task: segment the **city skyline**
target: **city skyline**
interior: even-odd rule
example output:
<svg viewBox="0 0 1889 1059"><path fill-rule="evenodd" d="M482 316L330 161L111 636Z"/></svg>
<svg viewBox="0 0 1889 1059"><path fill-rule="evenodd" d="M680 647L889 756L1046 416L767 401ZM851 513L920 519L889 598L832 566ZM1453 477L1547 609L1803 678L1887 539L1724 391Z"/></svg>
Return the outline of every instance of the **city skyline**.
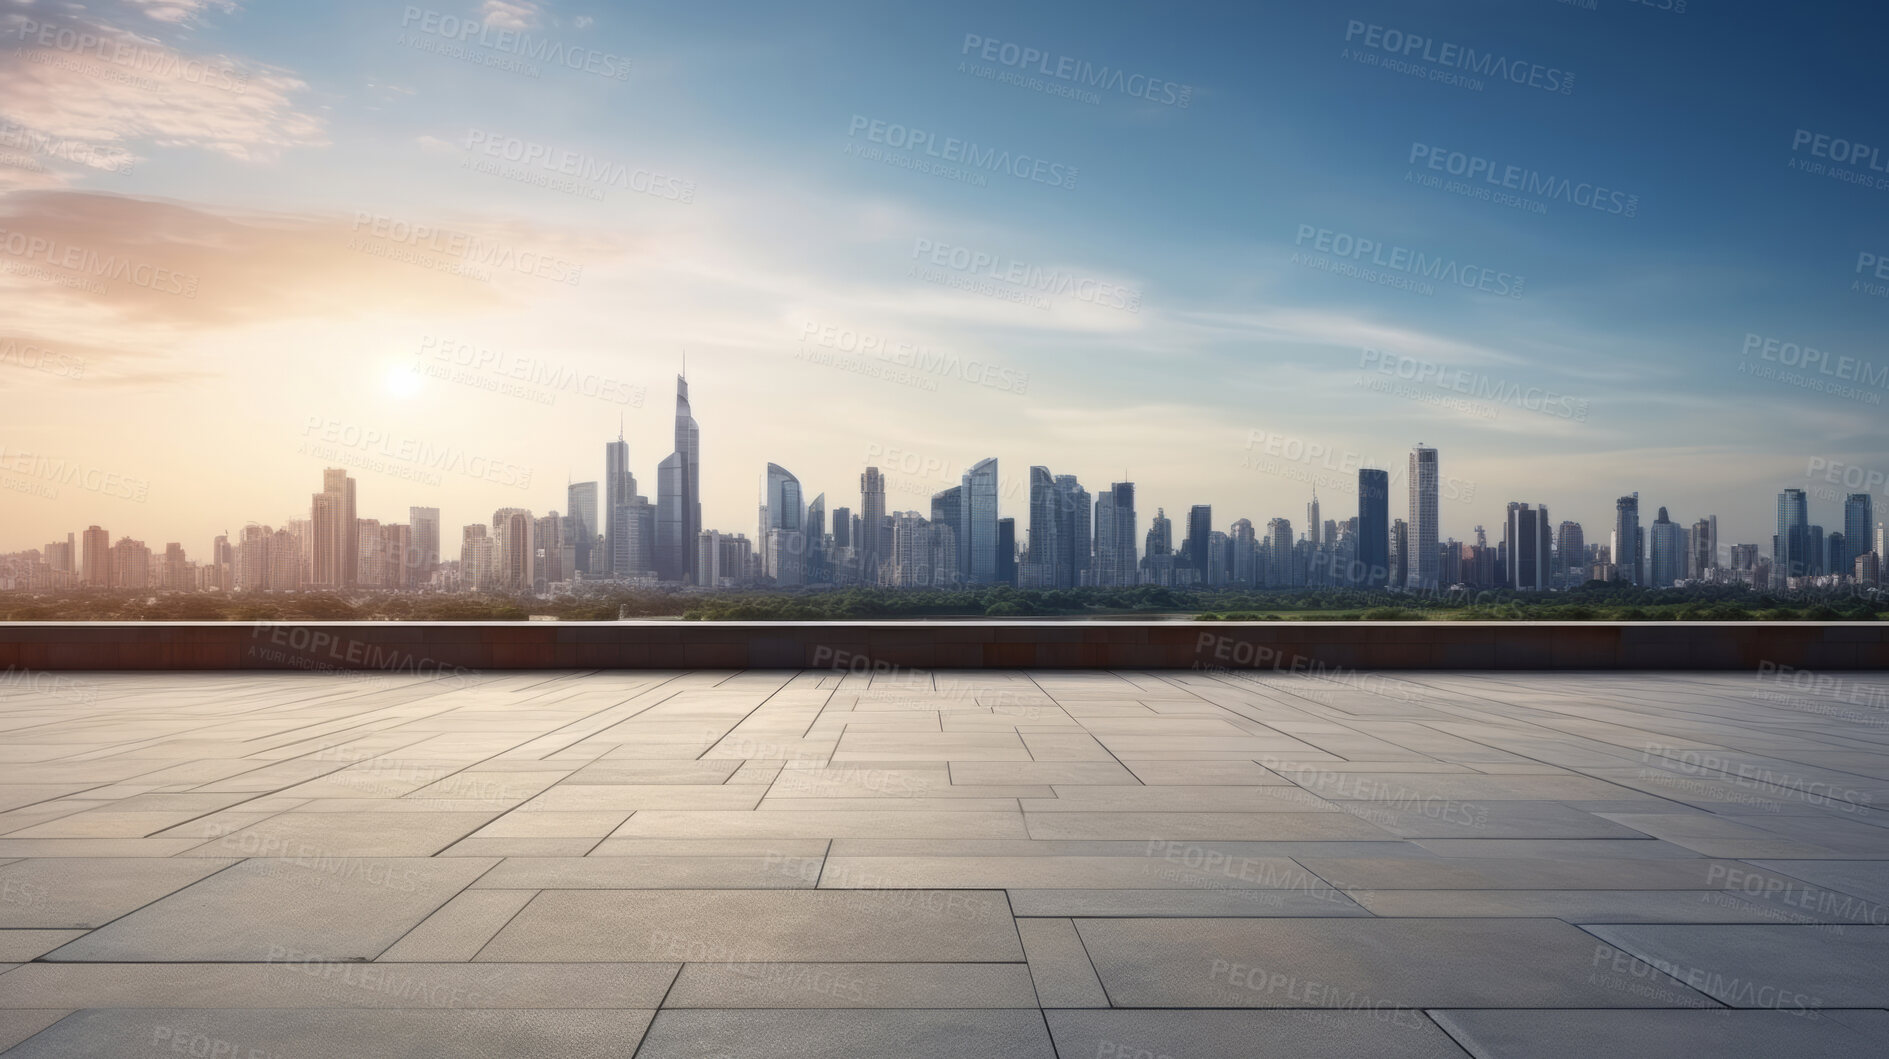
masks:
<svg viewBox="0 0 1889 1059"><path fill-rule="evenodd" d="M702 525L747 526L754 469L779 461L834 496L878 448L964 469L980 457L1141 484L1144 507L1300 512L1307 484L1239 467L1250 433L1283 434L1396 471L1413 439L1433 445L1488 504L1467 520L1442 504L1444 535L1495 525L1508 498L1534 495L1596 528L1628 490L1685 518L1716 511L1727 540L1764 540L1775 492L1812 462L1888 468L1879 258L1889 239L1866 211L1881 191L1813 173L1887 139L1864 94L1827 93L1750 58L1785 40L1844 61L1864 38L1815 10L1771 31L1647 10L1410 10L1366 1L1351 11L1195 11L1179 44L1171 14L1120 6L1083 21L978 4L884 23L868 5L832 4L821 34L786 12L594 11L560 3L449 6L442 11L588 51L598 69L495 70L429 53L439 19L353 3L327 9L106 2L77 13L34 2L7 15L11 164L0 166L13 323L0 341L0 382L12 399L0 449L132 483L135 502L17 471L0 475L5 548L28 548L91 523L137 524L148 539L190 541L296 509L304 475L334 464L296 450L331 425L466 454L528 483L511 502L562 511L561 479L596 480L593 441L619 418L647 496L673 443L666 384L687 349L691 381L714 398L705 464L745 470L703 483ZM1397 77L1348 58L1385 25L1454 42L1507 44L1516 56L1578 74L1566 94L1493 82L1479 91ZM1072 98L1004 81L1006 45L1018 44L1166 83L1158 99L1109 89ZM135 38L154 55L204 61L218 77L163 75L159 94L113 81L109 62L61 51L57 29L76 21ZM388 520L412 503L481 514L499 505L489 481L450 471L434 482L362 473L365 512ZM946 181L864 153L927 161L914 131L1047 161L1064 186L1005 171ZM1527 281L1510 294L1443 281L1430 293L1359 281L1335 268L1416 255ZM1468 167L1547 181L1526 209L1429 185ZM1702 85L1699 122L1649 122L1642 100L1674 79Z"/></svg>

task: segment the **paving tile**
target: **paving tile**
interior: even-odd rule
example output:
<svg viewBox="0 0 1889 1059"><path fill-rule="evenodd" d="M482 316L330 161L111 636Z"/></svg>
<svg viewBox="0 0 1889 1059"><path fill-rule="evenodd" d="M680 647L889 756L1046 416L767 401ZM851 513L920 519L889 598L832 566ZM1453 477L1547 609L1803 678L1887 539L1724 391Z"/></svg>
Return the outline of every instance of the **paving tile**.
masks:
<svg viewBox="0 0 1889 1059"><path fill-rule="evenodd" d="M1840 919L1811 905L1796 907L1742 894L1735 890L1661 890L1639 891L1605 890L1352 890L1343 893L1374 914L1387 917L1552 917L1576 924L1663 922L1675 923L1868 922L1866 911Z"/></svg>
<svg viewBox="0 0 1889 1059"><path fill-rule="evenodd" d="M1389 1011L1046 1011L1045 1015L1059 1055L1111 1059L1249 1059L1256 1056L1281 1059L1463 1059L1466 1053L1420 1011L1393 1009Z"/></svg>
<svg viewBox="0 0 1889 1059"><path fill-rule="evenodd" d="M1129 856L851 857L828 855L821 888L934 887L1192 889L1236 888L1249 889L1329 889L1328 885L1288 858L1195 859L1195 863L1155 856Z"/></svg>
<svg viewBox="0 0 1889 1059"><path fill-rule="evenodd" d="M713 1008L780 1009L832 1008L1037 1009L1029 968L1016 963L687 963L663 1003L664 1009Z"/></svg>
<svg viewBox="0 0 1889 1059"><path fill-rule="evenodd" d="M1542 919L1168 919L1083 919L1074 921L1113 1004L1122 1007L1369 1007L1373 1008L1595 1006L1630 1007L1714 1006L1709 999L1635 960L1596 962L1601 946L1577 927Z"/></svg>
<svg viewBox="0 0 1889 1059"><path fill-rule="evenodd" d="M956 760L951 763L950 776L952 784L970 786L1009 785L1127 784L1134 785L1141 783L1126 767L1112 761L1051 761L1043 762L1033 761L996 763Z"/></svg>
<svg viewBox="0 0 1889 1059"><path fill-rule="evenodd" d="M887 1059L1055 1059L1056 1055L1040 1014L1034 1011L903 1010L888 1011L828 1010L810 1011L663 1010L652 1025L636 1059Z"/></svg>
<svg viewBox="0 0 1889 1059"><path fill-rule="evenodd" d="M290 951L325 960L371 959L493 865L493 861L453 858L350 858L327 861L247 860L87 934L46 957L51 960L112 962L252 960L283 959Z"/></svg>
<svg viewBox="0 0 1889 1059"><path fill-rule="evenodd" d="M390 1055L468 1059L563 1059L619 1057L632 1053L653 1015L651 1011L341 1011L208 1009L159 1009L91 1009L74 1013L7 1054L10 1059L37 1059L41 1057L118 1059L125 1056L179 1054L220 1055Z"/></svg>
<svg viewBox="0 0 1889 1059"><path fill-rule="evenodd" d="M82 935L83 930L58 930L6 929L0 931L0 963L13 964L30 961Z"/></svg>
<svg viewBox="0 0 1889 1059"><path fill-rule="evenodd" d="M498 888L521 889L776 889L811 888L818 877L822 857L798 857L778 852L756 856L600 856L565 858L510 857L472 884L475 889Z"/></svg>
<svg viewBox="0 0 1889 1059"><path fill-rule="evenodd" d="M381 962L449 963L470 961L497 932L535 896L535 891L518 889L500 890L469 889L459 893L407 933L377 958Z"/></svg>
<svg viewBox="0 0 1889 1059"><path fill-rule="evenodd" d="M1071 920L1064 918L1022 918L1017 920L1017 928L1023 944L1039 1006L1047 1008L1104 1008L1110 1005Z"/></svg>
<svg viewBox="0 0 1889 1059"><path fill-rule="evenodd" d="M1267 813L1110 812L1025 813L1029 837L1044 839L1112 838L1116 839L1338 840L1385 838L1386 831L1346 813L1271 812Z"/></svg>
<svg viewBox="0 0 1889 1059"><path fill-rule="evenodd" d="M714 962L984 962L1022 959L1004 895L987 891L826 891L822 890L678 891L547 890L539 894L479 955L481 961Z"/></svg>
<svg viewBox="0 0 1889 1059"><path fill-rule="evenodd" d="M205 843L193 852L209 856L323 858L428 857L479 829L498 814L494 812L331 813L287 812Z"/></svg>
<svg viewBox="0 0 1889 1059"><path fill-rule="evenodd" d="M0 867L0 928L95 928L234 865L234 860L131 858L73 859L55 858L20 860Z"/></svg>
<svg viewBox="0 0 1889 1059"><path fill-rule="evenodd" d="M1730 861L1634 858L1630 859L1512 858L1348 858L1344 859L1300 858L1300 863L1327 882L1342 889L1493 889L1694 890L1751 886L1761 888L1770 880L1780 887L1790 883L1786 876Z"/></svg>
<svg viewBox="0 0 1889 1059"><path fill-rule="evenodd" d="M646 810L637 812L615 833L615 837L834 838L847 837L1029 838L1020 813L960 812L844 811L816 812L739 812Z"/></svg>
<svg viewBox="0 0 1889 1059"><path fill-rule="evenodd" d="M68 1009L18 1009L0 1010L0 1052L27 1039L71 1013Z"/></svg>
<svg viewBox="0 0 1889 1059"><path fill-rule="evenodd" d="M1259 917L1298 916L1315 917L1368 916L1372 914L1341 892L1327 888L1285 889L1009 889L1012 911L1018 916L1112 917Z"/></svg>
<svg viewBox="0 0 1889 1059"><path fill-rule="evenodd" d="M1852 1059L1856 1057L1889 1055L1886 1039L1844 1025L1828 1017L1812 1019L1795 1012L1732 1010L1661 1011L1583 1010L1438 1010L1429 1012L1435 1021L1474 1055L1517 1059L1584 1059L1595 1056L1643 1057L1647 1059L1722 1059L1727 1056L1790 1056L1796 1059Z"/></svg>
<svg viewBox="0 0 1889 1059"><path fill-rule="evenodd" d="M1798 1011L1826 1007L1889 1007L1889 926L1858 926L1838 932L1805 925L1724 925L1636 924L1592 926L1588 930L1613 946L1657 966L1731 1007Z"/></svg>
<svg viewBox="0 0 1889 1059"><path fill-rule="evenodd" d="M33 963L0 976L0 1008L56 1006L98 1008L460 1008L655 1008L675 977L677 963L577 964L537 963L485 964L453 963L368 964L297 961L266 963Z"/></svg>

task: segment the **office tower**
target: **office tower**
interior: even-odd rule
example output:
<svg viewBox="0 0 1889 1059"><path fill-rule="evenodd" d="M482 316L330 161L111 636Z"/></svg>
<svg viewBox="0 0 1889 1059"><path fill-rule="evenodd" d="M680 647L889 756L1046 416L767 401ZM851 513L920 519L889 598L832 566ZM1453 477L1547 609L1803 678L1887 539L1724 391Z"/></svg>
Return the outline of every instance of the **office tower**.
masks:
<svg viewBox="0 0 1889 1059"><path fill-rule="evenodd" d="M1165 515L1164 508L1158 508L1156 516L1151 520L1150 527L1145 537L1144 550L1145 555L1167 555L1172 553L1172 530L1171 521Z"/></svg>
<svg viewBox="0 0 1889 1059"><path fill-rule="evenodd" d="M1206 585L1209 560L1207 547L1211 529L1211 505L1193 505L1190 509L1187 521L1187 534L1181 549L1181 564L1194 570L1198 583Z"/></svg>
<svg viewBox="0 0 1889 1059"><path fill-rule="evenodd" d="M1230 576L1232 583L1250 588L1260 583L1261 575L1258 568L1259 554L1257 534L1251 519L1242 518L1235 521L1230 528L1231 567Z"/></svg>
<svg viewBox="0 0 1889 1059"><path fill-rule="evenodd" d="M1019 584L1024 587L1065 588L1084 584L1090 565L1091 516L1089 495L1072 475L1053 476L1045 466L1031 467L1029 542L1025 560L1019 572Z"/></svg>
<svg viewBox="0 0 1889 1059"><path fill-rule="evenodd" d="M952 547L962 552L958 537L958 529L964 525L964 487L960 484L935 493L931 498L930 523L934 526L951 526ZM958 565L962 555L954 554L949 566L952 577L961 576Z"/></svg>
<svg viewBox="0 0 1889 1059"><path fill-rule="evenodd" d="M358 531L356 527L356 482L342 469L324 469L324 489L313 497L311 518L314 533L312 582L315 587L337 589L352 586L358 578Z"/></svg>
<svg viewBox="0 0 1889 1059"><path fill-rule="evenodd" d="M796 476L777 464L769 463L766 468L763 530L779 529L797 533L802 529L803 508L800 483Z"/></svg>
<svg viewBox="0 0 1889 1059"><path fill-rule="evenodd" d="M1409 514L1407 587L1417 590L1434 591L1438 586L1439 533L1438 484L1438 450L1419 445L1410 452L1408 471Z"/></svg>
<svg viewBox="0 0 1889 1059"><path fill-rule="evenodd" d="M534 588L536 547L534 539L535 520L529 510L521 508L499 508L494 514L491 525L491 537L493 541L493 585L498 591L529 592Z"/></svg>
<svg viewBox="0 0 1889 1059"><path fill-rule="evenodd" d="M533 575L531 584L534 592L543 593L550 584L571 580L574 547L565 534L569 521L553 510L543 517L535 519L533 525Z"/></svg>
<svg viewBox="0 0 1889 1059"><path fill-rule="evenodd" d="M1220 531L1211 531L1208 536L1207 549L1208 560L1207 575L1207 584L1214 586L1225 586L1231 579L1232 557L1231 539L1229 535Z"/></svg>
<svg viewBox="0 0 1889 1059"><path fill-rule="evenodd" d="M141 589L149 587L150 551L142 542L122 536L111 548L110 564L113 588Z"/></svg>
<svg viewBox="0 0 1889 1059"><path fill-rule="evenodd" d="M1583 528L1580 524L1572 521L1564 521L1557 527L1554 566L1556 583L1563 588L1576 587L1585 583L1587 562Z"/></svg>
<svg viewBox="0 0 1889 1059"><path fill-rule="evenodd" d="M1616 499L1616 517L1610 554L1618 579L1635 585L1644 583L1643 530L1639 520L1638 491Z"/></svg>
<svg viewBox="0 0 1889 1059"><path fill-rule="evenodd" d="M826 497L823 492L808 503L802 523L801 533L806 557L805 573L807 583L828 584L835 580L831 557L828 552Z"/></svg>
<svg viewBox="0 0 1889 1059"><path fill-rule="evenodd" d="M1117 482L1099 494L1094 504L1094 558L1092 584L1105 587L1130 587L1138 582L1136 516L1133 483Z"/></svg>
<svg viewBox="0 0 1889 1059"><path fill-rule="evenodd" d="M462 587L472 591L484 591L492 589L497 568L495 539L489 535L485 524L471 524L463 527L460 554L460 575Z"/></svg>
<svg viewBox="0 0 1889 1059"><path fill-rule="evenodd" d="M570 575L595 573L593 551L597 535L605 528L599 522L598 493L597 482L567 483L567 510L564 533L573 550L573 564Z"/></svg>
<svg viewBox="0 0 1889 1059"><path fill-rule="evenodd" d="M1889 532L1886 532L1886 524L1879 521L1876 526L1873 551L1884 563L1889 563L1889 551L1885 551L1885 546L1889 544Z"/></svg>
<svg viewBox="0 0 1889 1059"><path fill-rule="evenodd" d="M1687 576L1699 579L1708 579L1711 575L1707 572L1718 567L1717 516L1713 515L1702 518L1693 524L1688 537Z"/></svg>
<svg viewBox="0 0 1889 1059"><path fill-rule="evenodd" d="M628 507L637 493L637 486L629 465L628 447L620 431L619 439L606 443L606 467L604 479L604 523L601 528L605 538L604 572L612 578L629 575L629 545L630 521ZM573 500L570 504L574 512L578 507Z"/></svg>
<svg viewBox="0 0 1889 1059"><path fill-rule="evenodd" d="M664 581L694 582L698 548L694 547L701 530L699 431L691 410L686 379L678 375L674 432L674 451L659 464L656 509L656 532L652 559L657 576Z"/></svg>
<svg viewBox="0 0 1889 1059"><path fill-rule="evenodd" d="M1842 532L1832 531L1826 539L1826 548L1828 559L1824 572L1834 574L1848 574L1847 555L1848 548L1846 536Z"/></svg>
<svg viewBox="0 0 1889 1059"><path fill-rule="evenodd" d="M1270 568L1267 573L1267 584L1273 587L1290 587L1298 583L1294 566L1294 538L1290 520L1282 518L1269 519L1267 530L1270 547Z"/></svg>
<svg viewBox="0 0 1889 1059"><path fill-rule="evenodd" d="M410 569L411 584L416 586L426 582L437 568L441 560L441 524L439 508L434 507L409 506L409 521L411 549L404 559Z"/></svg>
<svg viewBox="0 0 1889 1059"><path fill-rule="evenodd" d="M399 591L405 591L417 587L418 566L412 557L416 554L412 539L412 527L408 524L387 524L381 527L380 549L384 559L382 574L384 587Z"/></svg>
<svg viewBox="0 0 1889 1059"><path fill-rule="evenodd" d="M1806 575L1810 570L1811 564L1809 555L1807 497L1802 489L1787 488L1778 495L1777 532L1773 544L1773 576L1780 579Z"/></svg>
<svg viewBox="0 0 1889 1059"><path fill-rule="evenodd" d="M1650 533L1650 572L1648 582L1654 588L1670 588L1684 576L1687 548L1684 526L1670 521L1666 507L1660 507Z"/></svg>
<svg viewBox="0 0 1889 1059"><path fill-rule="evenodd" d="M1826 570L1826 545L1824 529L1821 525L1813 524L1807 528L1804 553L1807 557L1807 568L1805 573L1813 576L1825 574Z"/></svg>
<svg viewBox="0 0 1889 1059"><path fill-rule="evenodd" d="M1307 531L1312 537L1312 542L1315 548L1324 543L1319 538L1323 522L1320 516L1320 506L1314 489L1310 500L1307 506Z"/></svg>
<svg viewBox="0 0 1889 1059"><path fill-rule="evenodd" d="M964 526L960 541L960 572L968 584L991 584L997 581L998 546L997 537L999 490L999 463L995 457L979 461L962 477L964 512Z"/></svg>
<svg viewBox="0 0 1889 1059"><path fill-rule="evenodd" d="M1532 509L1528 503L1512 502L1507 505L1504 529L1504 558L1506 567L1503 579L1508 587L1521 591L1544 591L1550 587L1550 551L1546 509Z"/></svg>
<svg viewBox="0 0 1889 1059"><path fill-rule="evenodd" d="M1876 552L1864 551L1856 555L1853 561L1851 571L1852 577L1859 585L1879 585L1881 581L1882 561Z"/></svg>
<svg viewBox="0 0 1889 1059"><path fill-rule="evenodd" d="M1018 579L1015 524L1015 518L1004 518L999 520L997 531L997 580L998 584L1015 585ZM965 553L961 543L959 549L960 559ZM961 567L958 575L961 581L964 575Z"/></svg>
<svg viewBox="0 0 1889 1059"><path fill-rule="evenodd" d="M232 590L234 581L234 571L233 566L234 552L227 533L214 537L212 549L212 562L215 573L216 589L227 593ZM66 552L69 561L71 553L71 547L68 543ZM71 568L69 564L66 569Z"/></svg>
<svg viewBox="0 0 1889 1059"><path fill-rule="evenodd" d="M1402 519L1396 519L1391 522L1390 545L1390 576L1389 583L1391 587L1401 590L1408 585L1409 561L1408 523Z"/></svg>
<svg viewBox="0 0 1889 1059"><path fill-rule="evenodd" d="M1057 498L1053 476L1045 466L1032 466L1029 471L1030 492L1028 537L1023 561L1019 570L1019 587L1040 589L1056 587L1054 555L1060 528L1056 510Z"/></svg>
<svg viewBox="0 0 1889 1059"><path fill-rule="evenodd" d="M860 477L861 499L859 532L853 546L859 557L860 579L867 584L878 584L881 544L880 530L886 517L884 477L877 467L867 467Z"/></svg>
<svg viewBox="0 0 1889 1059"><path fill-rule="evenodd" d="M851 532L853 520L851 510L847 507L842 506L834 509L832 515L832 532L834 539L834 548L843 551L853 547Z"/></svg>
<svg viewBox="0 0 1889 1059"><path fill-rule="evenodd" d="M1874 521L1872 496L1868 493L1852 493L1846 497L1844 509L1844 526L1845 554L1838 572L1849 572L1856 557L1872 550L1870 532Z"/></svg>
<svg viewBox="0 0 1889 1059"><path fill-rule="evenodd" d="M87 587L106 588L112 585L109 532L96 525L91 525L82 534L81 583Z"/></svg>
<svg viewBox="0 0 1889 1059"><path fill-rule="evenodd" d="M748 579L750 567L754 566L752 544L743 534L729 535L706 529L698 536L697 583L706 587L734 587Z"/></svg>
<svg viewBox="0 0 1889 1059"><path fill-rule="evenodd" d="M385 559L382 553L381 523L375 519L357 519L357 567L354 584L366 588L383 588L383 570Z"/></svg>
<svg viewBox="0 0 1889 1059"><path fill-rule="evenodd" d="M1055 481L1059 499L1059 514L1063 528L1058 545L1058 581L1072 587L1090 584L1093 561L1092 545L1093 529L1092 497L1072 475L1058 475Z"/></svg>
<svg viewBox="0 0 1889 1059"><path fill-rule="evenodd" d="M1388 512L1389 474L1386 470L1362 468L1358 472L1359 509L1357 519L1357 560L1360 570L1358 582L1367 587L1380 588L1390 582L1390 525Z"/></svg>
<svg viewBox="0 0 1889 1059"><path fill-rule="evenodd" d="M163 561L161 587L174 591L181 591L195 587L187 583L187 562L182 544L178 542L168 542L166 546Z"/></svg>

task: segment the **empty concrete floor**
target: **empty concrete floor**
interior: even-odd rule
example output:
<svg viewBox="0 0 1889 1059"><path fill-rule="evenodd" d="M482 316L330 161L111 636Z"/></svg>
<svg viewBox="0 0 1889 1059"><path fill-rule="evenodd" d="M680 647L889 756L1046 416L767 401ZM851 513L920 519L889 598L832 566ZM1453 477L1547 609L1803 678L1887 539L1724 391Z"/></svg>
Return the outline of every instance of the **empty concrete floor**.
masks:
<svg viewBox="0 0 1889 1059"><path fill-rule="evenodd" d="M1052 1056L1069 1057L1889 1055L1889 729L1882 677L1847 674L1813 695L1749 676L1412 674L1341 679L1180 671L889 673L684 671L407 676L118 674L0 687L0 1047L10 1056Z"/></svg>

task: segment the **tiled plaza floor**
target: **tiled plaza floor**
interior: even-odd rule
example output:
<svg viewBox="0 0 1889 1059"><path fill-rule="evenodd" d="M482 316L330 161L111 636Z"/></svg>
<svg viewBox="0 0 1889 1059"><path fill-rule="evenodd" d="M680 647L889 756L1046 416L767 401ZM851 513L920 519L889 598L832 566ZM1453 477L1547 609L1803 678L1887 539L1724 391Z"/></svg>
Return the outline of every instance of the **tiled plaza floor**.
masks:
<svg viewBox="0 0 1889 1059"><path fill-rule="evenodd" d="M1857 1056L1889 1054L1889 676L1844 677L1819 698L1747 675L1441 674L1335 679L1175 672L620 672L496 673L447 679L235 674L119 674L0 691L0 1045L8 1056L616 1056L1026 1056L1136 1059L1274 1056Z"/></svg>

